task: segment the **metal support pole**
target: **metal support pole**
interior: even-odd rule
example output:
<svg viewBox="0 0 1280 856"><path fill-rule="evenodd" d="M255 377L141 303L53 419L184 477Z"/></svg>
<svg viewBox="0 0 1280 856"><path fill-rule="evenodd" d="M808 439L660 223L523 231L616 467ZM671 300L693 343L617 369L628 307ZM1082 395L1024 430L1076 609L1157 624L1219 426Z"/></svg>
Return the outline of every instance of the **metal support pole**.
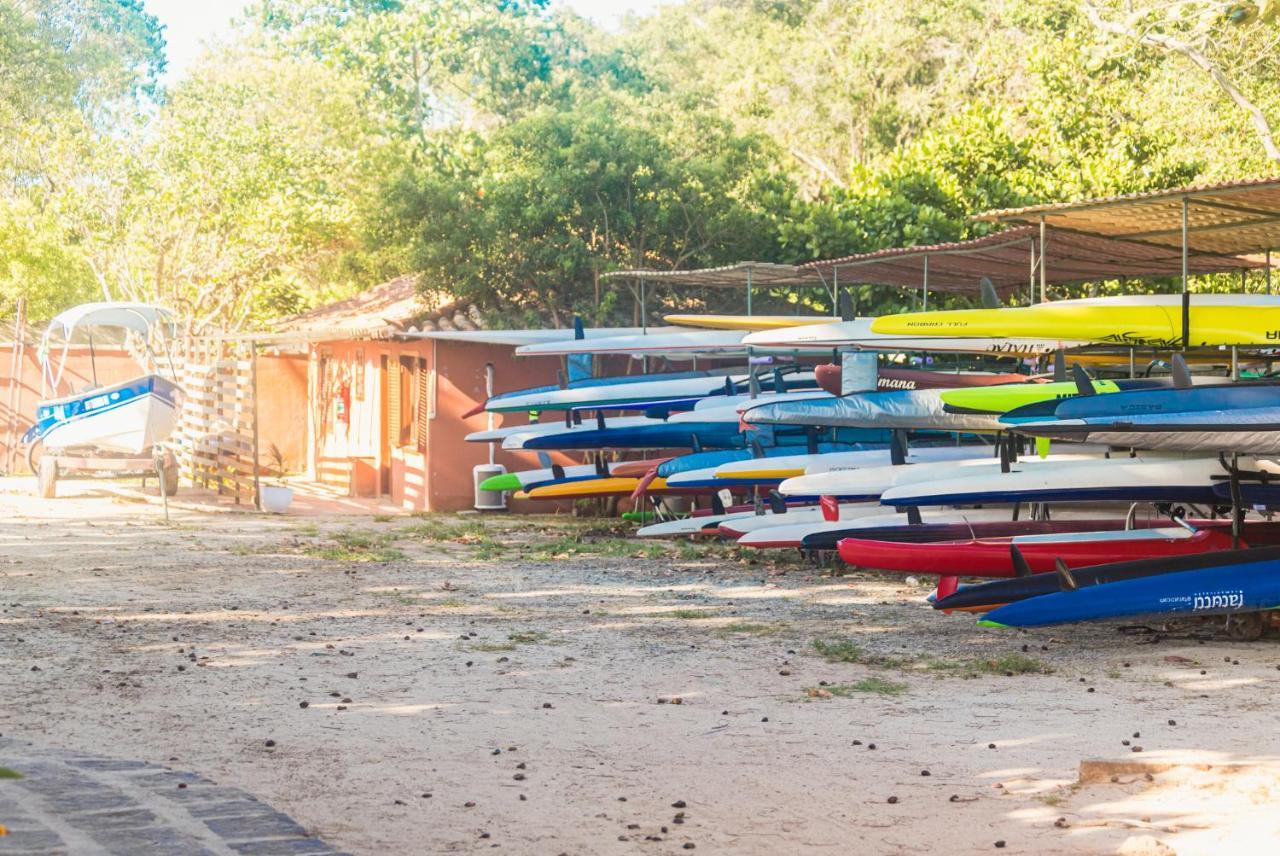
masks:
<svg viewBox="0 0 1280 856"><path fill-rule="evenodd" d="M752 267L747 267L747 275L746 308L746 313L748 316L752 315L752 300L753 294L752 271Z"/></svg>
<svg viewBox="0 0 1280 856"><path fill-rule="evenodd" d="M1136 377L1136 355L1134 347L1129 347L1129 376L1131 379Z"/></svg>
<svg viewBox="0 0 1280 856"><path fill-rule="evenodd" d="M647 301L646 284L645 280L641 280L640 285L641 313L641 322L642 332L647 333Z"/></svg>
<svg viewBox="0 0 1280 856"><path fill-rule="evenodd" d="M833 317L839 318L842 317L839 301L838 267L833 267L832 272L832 288L833 310Z"/></svg>
<svg viewBox="0 0 1280 856"><path fill-rule="evenodd" d="M1265 254L1265 267L1266 289L1266 294L1271 294L1272 290L1271 279L1271 251L1267 250Z"/></svg>
<svg viewBox="0 0 1280 856"><path fill-rule="evenodd" d="M1189 200L1185 195L1182 199L1181 222L1181 254L1182 300L1182 338L1184 352L1189 346L1190 307L1189 288L1188 253L1188 238Z"/></svg>
<svg viewBox="0 0 1280 856"><path fill-rule="evenodd" d="M1036 244L1035 240L1030 240L1029 267L1029 303L1035 304L1035 281L1037 265L1037 259Z"/></svg>
<svg viewBox="0 0 1280 856"><path fill-rule="evenodd" d="M928 289L929 285L928 281L929 273L929 257L927 253L923 257L923 277L922 300L922 309L927 311L928 307Z"/></svg>
<svg viewBox="0 0 1280 856"><path fill-rule="evenodd" d="M1046 238L1046 224L1044 215L1041 215L1039 226L1039 256L1040 302L1044 303L1047 299L1046 274L1046 254L1045 250Z"/></svg>
<svg viewBox="0 0 1280 856"><path fill-rule="evenodd" d="M251 429L252 433L254 504L256 510L262 511L261 486L261 471L260 464L258 398L258 371L257 346L255 342L250 342L250 370L251 374L250 387L252 414ZM164 484L162 480L161 487L162 494L164 491Z"/></svg>
<svg viewBox="0 0 1280 856"><path fill-rule="evenodd" d="M1242 268L1240 271L1240 289L1242 294L1247 293L1247 270Z"/></svg>
<svg viewBox="0 0 1280 856"><path fill-rule="evenodd" d="M1240 378L1240 374L1238 354L1238 346L1234 345L1231 348L1231 376L1233 381L1238 381Z"/></svg>

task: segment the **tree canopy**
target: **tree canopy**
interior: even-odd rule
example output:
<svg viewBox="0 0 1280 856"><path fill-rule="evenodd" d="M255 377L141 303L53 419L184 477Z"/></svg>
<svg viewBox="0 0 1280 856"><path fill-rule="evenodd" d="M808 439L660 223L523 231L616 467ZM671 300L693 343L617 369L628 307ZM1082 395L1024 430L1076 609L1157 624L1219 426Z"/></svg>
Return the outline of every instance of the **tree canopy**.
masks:
<svg viewBox="0 0 1280 856"><path fill-rule="evenodd" d="M745 259L788 262L975 236L990 228L969 215L996 207L1270 174L1280 156L1270 123L1280 112L1278 0L947 0L836 2L829 0L684 0L608 33L544 0L261 0L180 79L163 85L164 31L139 0L0 0L0 316L24 296L33 320L91 298L160 300L203 328L256 326L404 273L418 273L422 289L466 298L505 323L565 322L575 313L601 323L638 321L625 287L599 280L610 269L703 267ZM869 291L861 309L894 308L901 296ZM724 309L741 296L721 293L691 298ZM822 298L783 291L764 297L782 303Z"/></svg>

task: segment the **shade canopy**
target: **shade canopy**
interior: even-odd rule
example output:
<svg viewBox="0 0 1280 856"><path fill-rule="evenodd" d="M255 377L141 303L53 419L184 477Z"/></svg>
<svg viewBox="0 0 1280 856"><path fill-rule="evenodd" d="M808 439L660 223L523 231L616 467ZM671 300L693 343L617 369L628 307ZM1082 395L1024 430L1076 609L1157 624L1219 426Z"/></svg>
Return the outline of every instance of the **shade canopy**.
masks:
<svg viewBox="0 0 1280 856"><path fill-rule="evenodd" d="M1097 199L997 210L978 215L978 220L1019 224L1038 224L1042 220L1052 229L1078 231L1181 251L1185 203L1187 244L1190 253L1232 255L1264 252L1280 246L1280 179L1269 178L1131 194Z"/></svg>
<svg viewBox="0 0 1280 856"><path fill-rule="evenodd" d="M69 339L77 328L94 327L122 328L144 335L158 323L171 324L173 318L166 309L148 304L129 302L98 302L78 305L55 316L50 323L46 336L56 333Z"/></svg>
<svg viewBox="0 0 1280 856"><path fill-rule="evenodd" d="M702 287L745 287L749 285L763 287L786 285L803 285L824 286L823 281L816 271L804 266L763 262L744 261L731 265L691 270L633 270L609 272L601 275L601 279L631 279L675 285Z"/></svg>
<svg viewBox="0 0 1280 856"><path fill-rule="evenodd" d="M890 249L809 263L803 266L841 283L866 283L918 288L926 283L931 291L978 293L980 278L987 277L1003 295L1027 287L1038 274L1040 226L1024 224L969 241ZM1055 285L1114 279L1178 275L1181 271L1181 249L1046 226L1044 248L1046 282ZM1199 274L1260 268L1259 260L1213 253L1193 252L1188 258L1189 272Z"/></svg>

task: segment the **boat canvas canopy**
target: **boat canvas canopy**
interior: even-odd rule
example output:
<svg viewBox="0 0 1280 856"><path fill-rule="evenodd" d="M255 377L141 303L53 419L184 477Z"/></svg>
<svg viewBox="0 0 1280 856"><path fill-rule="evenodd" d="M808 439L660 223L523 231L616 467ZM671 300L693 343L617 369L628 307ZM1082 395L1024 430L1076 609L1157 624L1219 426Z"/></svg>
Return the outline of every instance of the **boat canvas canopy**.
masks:
<svg viewBox="0 0 1280 856"><path fill-rule="evenodd" d="M150 304L130 302L99 302L79 305L57 315L50 323L46 338L54 331L69 339L79 327L107 327L122 328L145 336L157 323L172 324L172 316L167 310Z"/></svg>

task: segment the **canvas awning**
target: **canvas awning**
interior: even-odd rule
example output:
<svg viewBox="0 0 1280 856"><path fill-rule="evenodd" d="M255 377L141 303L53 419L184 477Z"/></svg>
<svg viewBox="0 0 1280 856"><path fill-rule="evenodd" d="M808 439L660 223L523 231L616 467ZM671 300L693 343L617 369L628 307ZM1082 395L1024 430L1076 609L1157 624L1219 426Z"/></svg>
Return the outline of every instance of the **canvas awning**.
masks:
<svg viewBox="0 0 1280 856"><path fill-rule="evenodd" d="M1181 250L1184 233L1189 254L1214 254L1226 256L1265 252L1280 246L1280 179L1271 178L1121 195L1098 199L997 210L978 215L977 219L992 222L1038 225L1043 222L1048 227Z"/></svg>
<svg viewBox="0 0 1280 856"><path fill-rule="evenodd" d="M631 279L651 282L700 287L733 287L795 285L823 286L822 278L805 266L763 262L743 261L731 265L691 270L650 270L644 269L609 272L601 275L601 279Z"/></svg>
<svg viewBox="0 0 1280 856"><path fill-rule="evenodd" d="M979 280L987 276L1002 295L1030 287L1038 277L1041 233L1038 225L1017 226L974 240L913 247L895 248L809 263L803 266L844 284L867 283L916 288L926 287L931 291L977 293ZM1045 273L1048 284L1065 284L1127 278L1180 275L1182 263L1180 249L1047 227L1044 236ZM1259 260L1197 251L1188 258L1191 274L1254 269L1263 266Z"/></svg>

